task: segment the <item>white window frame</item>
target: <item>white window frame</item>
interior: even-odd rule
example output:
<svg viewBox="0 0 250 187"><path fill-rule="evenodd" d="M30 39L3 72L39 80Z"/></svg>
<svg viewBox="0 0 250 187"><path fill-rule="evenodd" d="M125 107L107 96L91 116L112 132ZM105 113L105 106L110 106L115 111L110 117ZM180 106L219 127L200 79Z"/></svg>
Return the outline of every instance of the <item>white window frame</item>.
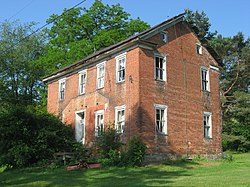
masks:
<svg viewBox="0 0 250 187"><path fill-rule="evenodd" d="M59 101L63 101L65 98L66 83L66 78L62 78L64 79L61 79L57 82L59 82L59 92L58 93Z"/></svg>
<svg viewBox="0 0 250 187"><path fill-rule="evenodd" d="M201 83L201 89L202 91L206 91L210 92L210 82L209 69L205 67L201 67L200 73ZM206 72L205 76L204 73L204 72Z"/></svg>
<svg viewBox="0 0 250 187"><path fill-rule="evenodd" d="M117 83L124 82L126 78L126 53L124 53L120 55L115 57L116 59L116 81ZM124 59L124 66L123 68L119 68L121 67L120 64L123 59ZM122 78L121 73L122 71L124 75Z"/></svg>
<svg viewBox="0 0 250 187"><path fill-rule="evenodd" d="M158 55L160 54L155 54L154 57L154 68L155 76L155 80L164 81L166 81L166 77L167 75L166 70L167 72L166 63L166 56ZM162 59L162 67L160 67L160 63L159 63L158 67L159 66L158 68L157 65L157 58ZM162 77L160 76L160 72L162 72Z"/></svg>
<svg viewBox="0 0 250 187"><path fill-rule="evenodd" d="M86 84L87 76L87 72L88 71L85 70L81 71L77 74L79 74L79 82L78 86L79 90L79 95L85 94L86 90ZM83 76L84 77L85 76L84 80L83 78L83 83L81 77Z"/></svg>
<svg viewBox="0 0 250 187"><path fill-rule="evenodd" d="M99 110L95 112L95 137L99 137L102 131L103 133L104 129L104 110ZM101 115L103 116L102 122L99 124L98 123L98 116L102 116Z"/></svg>
<svg viewBox="0 0 250 187"><path fill-rule="evenodd" d="M119 106L115 107L115 128L118 133L124 133L125 127L125 114L126 110L124 109L126 109L125 105L121 105L123 106ZM121 112L124 111L124 115L123 120L122 118L119 122L118 116L119 118L119 113ZM121 126L120 128L118 127Z"/></svg>
<svg viewBox="0 0 250 187"><path fill-rule="evenodd" d="M212 138L212 113L210 112L203 112L203 119L202 117L203 124L202 122L203 126L203 137L206 138Z"/></svg>
<svg viewBox="0 0 250 187"><path fill-rule="evenodd" d="M196 43L196 50L197 54L202 55L203 52L203 48L201 44L200 43Z"/></svg>
<svg viewBox="0 0 250 187"><path fill-rule="evenodd" d="M97 73L96 88L99 89L104 88L105 78L105 62L102 62L96 65L97 69ZM103 68L103 74L99 75L100 73L100 69Z"/></svg>
<svg viewBox="0 0 250 187"><path fill-rule="evenodd" d="M168 107L166 105L156 104L155 105L155 130L156 134L160 134L167 135L167 111ZM160 112L160 119L157 119L157 110L163 111L163 117L162 117ZM162 122L163 124L162 123L163 129L162 127L160 131L159 128L159 126Z"/></svg>
<svg viewBox="0 0 250 187"><path fill-rule="evenodd" d="M169 42L168 41L168 33L163 31L160 33L160 40L165 43Z"/></svg>

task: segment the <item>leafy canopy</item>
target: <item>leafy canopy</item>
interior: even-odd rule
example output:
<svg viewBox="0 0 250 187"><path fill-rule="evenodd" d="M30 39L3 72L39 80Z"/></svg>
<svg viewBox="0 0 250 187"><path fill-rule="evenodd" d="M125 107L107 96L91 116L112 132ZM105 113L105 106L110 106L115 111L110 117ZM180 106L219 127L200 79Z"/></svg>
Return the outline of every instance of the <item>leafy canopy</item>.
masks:
<svg viewBox="0 0 250 187"><path fill-rule="evenodd" d="M52 27L47 32L49 39L47 46L48 53L43 57L43 61L47 63L47 73L51 73L59 68L69 65L76 61L77 61L98 50L116 43L148 28L148 24L138 18L136 19L130 19L130 14L124 11L122 7L118 4L114 5L104 5L100 0L96 0L89 9L80 7L67 10L65 9L63 13L59 16L54 14L47 21L52 23Z"/></svg>

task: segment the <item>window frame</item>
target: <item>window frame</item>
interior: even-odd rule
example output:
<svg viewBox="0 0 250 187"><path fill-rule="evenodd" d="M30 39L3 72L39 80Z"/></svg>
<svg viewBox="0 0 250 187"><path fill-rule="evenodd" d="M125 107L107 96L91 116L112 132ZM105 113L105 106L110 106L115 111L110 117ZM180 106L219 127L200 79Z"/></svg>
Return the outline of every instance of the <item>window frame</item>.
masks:
<svg viewBox="0 0 250 187"><path fill-rule="evenodd" d="M203 112L202 122L203 126L203 137L206 139L212 139L212 113L210 112ZM207 119L207 117L208 117L210 118ZM206 120L205 119L206 116Z"/></svg>
<svg viewBox="0 0 250 187"><path fill-rule="evenodd" d="M167 111L168 113L168 106L160 104L155 104L154 108L155 114L155 130L156 134L165 135L169 134L167 132L168 126L167 128L168 123L167 122L168 116ZM161 115L159 121L157 118L157 110L163 111L164 112L163 115L163 121L162 119L161 121L162 117ZM165 123L163 125L162 131L160 133L158 129L157 121Z"/></svg>
<svg viewBox="0 0 250 187"><path fill-rule="evenodd" d="M203 66L202 66L200 70L201 86L201 90L205 92L208 91L206 92L210 92L210 80L209 69ZM205 79L203 79L204 77L204 73L202 72L206 72L205 77Z"/></svg>
<svg viewBox="0 0 250 187"><path fill-rule="evenodd" d="M118 83L125 82L126 76L126 52L124 53L119 55L115 57L116 59L116 82ZM120 69L120 60L123 60L124 58L124 65L123 69ZM123 79L120 80L120 72L123 71L124 71L123 75L124 73Z"/></svg>
<svg viewBox="0 0 250 187"><path fill-rule="evenodd" d="M79 76L78 89L79 95L82 95L86 93L86 87L87 75L87 71L85 70L78 72ZM84 81L85 80L84 82L80 82L82 81L81 77L84 76L85 75Z"/></svg>
<svg viewBox="0 0 250 187"><path fill-rule="evenodd" d="M121 134L124 133L125 129L126 119L125 115L126 117L126 106L124 105L120 106L115 107L115 128L118 134L119 133ZM118 121L119 113L120 112L121 112L124 111L124 118L120 121ZM121 131L119 131L118 127L118 123L121 123Z"/></svg>
<svg viewBox="0 0 250 187"><path fill-rule="evenodd" d="M160 33L160 41L166 43L168 42L168 32L164 31L163 31L161 32Z"/></svg>
<svg viewBox="0 0 250 187"><path fill-rule="evenodd" d="M203 53L203 48L201 44L200 43L196 43L196 53L200 55L204 54Z"/></svg>
<svg viewBox="0 0 250 187"><path fill-rule="evenodd" d="M95 134L95 137L99 137L101 134L100 133L104 131L104 110L99 110L95 112L95 132L94 130ZM98 129L99 125L98 123L97 125L98 121L98 116L99 116L102 115L103 117L102 121L103 119L103 121L101 125L102 125L101 128L100 132Z"/></svg>
<svg viewBox="0 0 250 187"><path fill-rule="evenodd" d="M166 56L161 55L157 54L155 54L154 57L154 68L155 80L160 81L166 81L167 79L167 74L166 70L167 72L166 60ZM162 68L158 67L157 66L157 60L156 60L157 58L162 59ZM157 76L157 71L158 73L159 74L158 70L159 71L160 69L162 72L162 78L159 78L159 76ZM160 67L160 64L159 65Z"/></svg>
<svg viewBox="0 0 250 187"><path fill-rule="evenodd" d="M66 78L63 78L58 81L59 82L58 95L59 101L63 101L65 98L66 84ZM61 88L63 87L63 89ZM62 85L63 83L63 86Z"/></svg>
<svg viewBox="0 0 250 187"><path fill-rule="evenodd" d="M97 74L96 78L97 76L96 81L96 87L97 89L101 89L104 88L105 80L105 62L102 62L96 65L97 69L97 73L96 76ZM100 70L103 66L103 74L100 76L99 77L100 71ZM103 83L103 84L100 83L104 82Z"/></svg>

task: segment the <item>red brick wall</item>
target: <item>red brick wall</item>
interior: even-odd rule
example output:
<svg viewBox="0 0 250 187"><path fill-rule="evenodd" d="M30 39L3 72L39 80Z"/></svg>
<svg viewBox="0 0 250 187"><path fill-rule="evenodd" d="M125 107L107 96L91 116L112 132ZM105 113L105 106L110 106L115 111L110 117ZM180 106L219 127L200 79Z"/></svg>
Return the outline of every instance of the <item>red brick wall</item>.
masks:
<svg viewBox="0 0 250 187"><path fill-rule="evenodd" d="M149 39L151 42L158 43L158 47L155 51L143 49L140 52L140 97L141 119L142 134L148 146L151 153L165 153L167 152L176 154L217 154L221 153L221 129L220 112L219 89L219 73L215 71L209 70L210 76L210 89L209 98L205 98L201 90L201 84L200 71L201 65L205 66L209 69L209 64L217 64L204 47L202 56L196 53L196 44L198 41L194 34L183 24L179 24L174 27L167 29L169 40L168 44L162 45L159 34ZM168 136L160 135L155 134L155 113L154 104L168 105ZM154 78L154 52L166 55L167 63L167 78L166 82L156 81ZM213 138L210 140L203 139L203 112L212 112L212 134Z"/></svg>
<svg viewBox="0 0 250 187"><path fill-rule="evenodd" d="M210 88L211 92L204 94L201 90L200 69L201 65L205 66L209 69L209 64L217 64L204 47L203 54L199 56L196 52L196 44L198 41L195 35L187 28L185 24L180 23L167 29L169 40L166 44L160 41L159 34L148 39L148 41L159 44L155 50L151 50L143 48L135 48L127 51L126 58L126 75L125 82L121 83L116 83L116 61L115 56L106 57L105 76L105 83L103 89L96 90L96 63L81 69L87 69L87 73L86 94L78 96L78 72L70 76L66 77L66 85L65 100L58 103L58 81L51 82L48 86L48 111L57 115L64 115L64 121L74 127L75 111L86 110L86 143L90 143L94 139L95 117L95 111L100 110L105 110L104 118L106 128L109 123L113 123L115 119L115 107L125 105L126 109L125 113L126 125L123 139L126 140L138 133L147 145L149 153L154 153L195 154L214 154L221 153L221 131L219 89L219 73L210 69ZM155 104L162 104L168 106L168 136L158 136L155 132ZM166 55L167 63L167 78L166 82L159 82L154 79L154 52ZM203 131L202 116L204 111L212 113L212 131L213 136L212 140L207 140L203 138Z"/></svg>

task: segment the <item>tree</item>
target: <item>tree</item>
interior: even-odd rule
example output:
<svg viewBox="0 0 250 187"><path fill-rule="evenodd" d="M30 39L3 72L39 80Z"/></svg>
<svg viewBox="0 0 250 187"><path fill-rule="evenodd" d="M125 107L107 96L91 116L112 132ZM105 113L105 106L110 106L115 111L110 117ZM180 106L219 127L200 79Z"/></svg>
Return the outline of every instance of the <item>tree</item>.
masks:
<svg viewBox="0 0 250 187"><path fill-rule="evenodd" d="M43 61L47 63L47 74L51 73L59 68L61 68L81 59L92 53L105 47L109 46L127 38L130 36L142 31L149 27L149 25L138 18L133 20L129 18L129 13L125 12L119 4L110 6L108 5L104 5L100 0L96 0L90 8L88 9L80 7L81 8L65 9L64 11L60 16L53 14L46 22L52 23L52 27L47 32L49 39L47 47L48 53L43 57Z"/></svg>
<svg viewBox="0 0 250 187"><path fill-rule="evenodd" d="M216 35L217 31L212 33L211 31L210 33L211 22L210 24L209 19L203 10L200 14L198 11L196 11L194 12L189 9L187 9L185 10L186 16L186 20L191 26L193 30L194 30L198 37L201 42L206 42L206 41L211 39Z"/></svg>
<svg viewBox="0 0 250 187"><path fill-rule="evenodd" d="M30 104L35 102L39 100L40 95L39 90L42 86L41 81L41 77L44 76L44 70L42 64L38 63L38 58L45 52L44 48L45 44L41 33L37 33L30 36L29 35L34 32L33 28L35 23L25 24L20 24L16 21L12 22L5 21L0 26L0 69L0 102L3 102L19 104Z"/></svg>

